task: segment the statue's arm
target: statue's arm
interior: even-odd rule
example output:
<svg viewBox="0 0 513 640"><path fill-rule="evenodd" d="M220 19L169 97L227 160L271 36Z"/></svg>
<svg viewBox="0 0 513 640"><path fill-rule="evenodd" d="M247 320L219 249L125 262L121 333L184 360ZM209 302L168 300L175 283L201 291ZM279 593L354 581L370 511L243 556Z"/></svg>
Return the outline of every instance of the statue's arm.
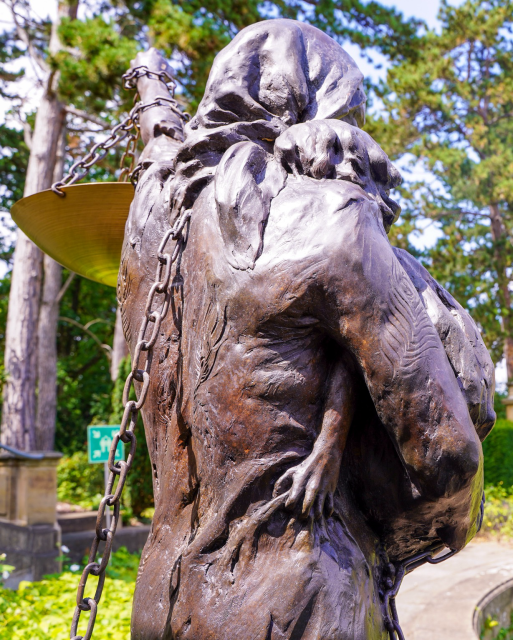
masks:
<svg viewBox="0 0 513 640"><path fill-rule="evenodd" d="M437 332L414 286L392 250L375 206L362 199L340 212L340 232L329 250L330 256L323 279L324 301L323 317L328 319L328 328L334 337L353 354L360 368L378 415L389 434L411 482L412 499L438 502L451 512L453 525L449 530L440 532L440 537L452 547L463 547L477 519L482 493L482 450L464 398Z"/></svg>
<svg viewBox="0 0 513 640"><path fill-rule="evenodd" d="M153 162L172 162L183 139L183 119L172 106L153 106L140 112L139 120L141 137L146 147L138 160L146 166ZM137 88L142 104L149 105L159 98L165 98L161 102L165 105L167 99L171 97L167 85L155 75L160 72L167 72L172 78L172 71L167 61L153 48L148 51L139 53L131 63L131 67L146 67L155 74L141 76L137 81Z"/></svg>
<svg viewBox="0 0 513 640"><path fill-rule="evenodd" d="M480 439L484 440L494 425L496 417L493 404L495 387L494 366L478 328L468 313L429 273L418 261L405 250L394 248L394 253L405 270L416 289L442 341L444 348L461 390L466 400L469 412Z"/></svg>
<svg viewBox="0 0 513 640"><path fill-rule="evenodd" d="M135 192L125 229L125 235L118 281L118 300L121 310L125 337L132 352L135 346L142 317L142 313L148 292L154 282L157 265L156 255L162 238L170 226L169 193L174 158L183 138L182 120L174 110L167 107L155 106L141 112L140 121L141 136L146 146L139 160L143 168ZM139 77L137 87L142 103L150 104L157 96L170 97L168 87L155 75ZM139 53L132 63L132 67L145 66L151 71L158 72L168 69L167 62L153 48L146 52Z"/></svg>
<svg viewBox="0 0 513 640"><path fill-rule="evenodd" d="M332 514L334 505L333 496L337 486L344 449L354 413L354 372L348 362L341 360L334 364L329 377L321 428L310 455L300 464L289 469L276 483L274 489L275 496L288 491L286 506L292 508L299 504L302 516L307 517L311 512L316 519L322 516L325 506L328 516Z"/></svg>

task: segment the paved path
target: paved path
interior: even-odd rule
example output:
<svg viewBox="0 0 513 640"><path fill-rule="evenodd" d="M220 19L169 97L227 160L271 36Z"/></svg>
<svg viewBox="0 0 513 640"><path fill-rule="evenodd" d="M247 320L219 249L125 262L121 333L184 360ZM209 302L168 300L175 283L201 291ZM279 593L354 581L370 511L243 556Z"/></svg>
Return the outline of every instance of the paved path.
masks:
<svg viewBox="0 0 513 640"><path fill-rule="evenodd" d="M513 546L484 542L474 542L456 556L439 565L426 565L416 570L405 578L397 600L399 617L406 640L477 640L473 627L473 615L477 604L487 593L505 581L513 579Z"/></svg>

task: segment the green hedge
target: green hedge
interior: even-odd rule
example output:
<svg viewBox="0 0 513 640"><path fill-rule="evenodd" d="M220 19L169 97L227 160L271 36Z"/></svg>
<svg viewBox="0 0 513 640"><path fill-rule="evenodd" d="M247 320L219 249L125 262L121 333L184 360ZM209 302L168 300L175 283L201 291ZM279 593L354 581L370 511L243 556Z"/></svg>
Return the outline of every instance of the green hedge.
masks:
<svg viewBox="0 0 513 640"><path fill-rule="evenodd" d="M18 590L14 591L0 587L0 640L67 640L70 636L69 632L71 619L76 605L76 591L82 567L73 566L60 574L45 577L42 581L32 583L22 582ZM139 554L130 554L124 547L113 554L111 562L107 568L107 576L93 636L95 640L130 640L130 625L132 602L139 560ZM84 634L89 614L85 613L80 620L79 633ZM86 594L90 596L94 591L95 581L91 575Z"/></svg>
<svg viewBox="0 0 513 640"><path fill-rule="evenodd" d="M490 434L483 443L485 483L487 485L499 485L501 482L504 487L513 487L513 422L502 419L498 419L494 428Z"/></svg>

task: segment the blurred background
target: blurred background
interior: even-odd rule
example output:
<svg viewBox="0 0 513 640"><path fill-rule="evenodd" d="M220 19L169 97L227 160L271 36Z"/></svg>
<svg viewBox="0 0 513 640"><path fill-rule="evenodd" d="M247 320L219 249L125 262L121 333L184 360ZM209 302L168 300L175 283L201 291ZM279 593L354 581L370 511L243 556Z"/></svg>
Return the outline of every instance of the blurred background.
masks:
<svg viewBox="0 0 513 640"><path fill-rule="evenodd" d="M56 571L51 579L9 563L9 546L0 533L0 550L7 553L0 570L6 588L0 588L0 638L66 638L77 576L87 549L86 538L103 492L104 468L88 459L87 427L120 424L122 388L130 365L116 309L115 290L69 272L41 253L13 224L8 210L17 199L48 187L129 112L134 93L123 89L122 76L138 51L154 46L172 61L177 84L176 99L192 116L200 102L214 55L243 27L264 18L287 17L310 22L336 39L351 53L366 76L368 103L366 128L402 171L405 180L399 192L403 213L390 234L392 243L410 251L467 308L479 326L496 366L498 426L484 444L488 503L482 537L513 537L513 18L513 2L501 0L440 1L283 0L259 2L255 0L1 0L0 7L0 383L2 396L0 443L24 452L61 452L63 456L46 456L49 482L57 482ZM97 625L96 638L128 638L131 599L138 562L137 552L144 542L152 516L151 468L143 438L139 438L137 456L123 500L124 538L109 570L113 579L106 588L117 595ZM123 148L115 148L91 172L88 182L117 180ZM35 117L49 107L54 115L47 118L46 133L56 139L53 156L44 152ZM0 520L9 520L8 509L0 498ZM9 491L0 471L0 493ZM114 636L107 628L115 621Z"/></svg>

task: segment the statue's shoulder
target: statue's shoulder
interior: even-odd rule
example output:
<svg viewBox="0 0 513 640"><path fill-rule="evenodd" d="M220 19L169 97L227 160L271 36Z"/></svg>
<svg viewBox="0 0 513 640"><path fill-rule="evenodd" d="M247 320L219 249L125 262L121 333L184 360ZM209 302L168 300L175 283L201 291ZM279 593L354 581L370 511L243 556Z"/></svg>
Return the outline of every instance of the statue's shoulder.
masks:
<svg viewBox="0 0 513 640"><path fill-rule="evenodd" d="M337 244L346 242L348 237L356 237L364 229L374 226L379 233L380 226L384 235L379 208L375 201L357 185L348 181L338 180L318 180L304 176L297 178L289 175L285 186L272 203L266 236L274 232L288 236L305 236L324 244Z"/></svg>

